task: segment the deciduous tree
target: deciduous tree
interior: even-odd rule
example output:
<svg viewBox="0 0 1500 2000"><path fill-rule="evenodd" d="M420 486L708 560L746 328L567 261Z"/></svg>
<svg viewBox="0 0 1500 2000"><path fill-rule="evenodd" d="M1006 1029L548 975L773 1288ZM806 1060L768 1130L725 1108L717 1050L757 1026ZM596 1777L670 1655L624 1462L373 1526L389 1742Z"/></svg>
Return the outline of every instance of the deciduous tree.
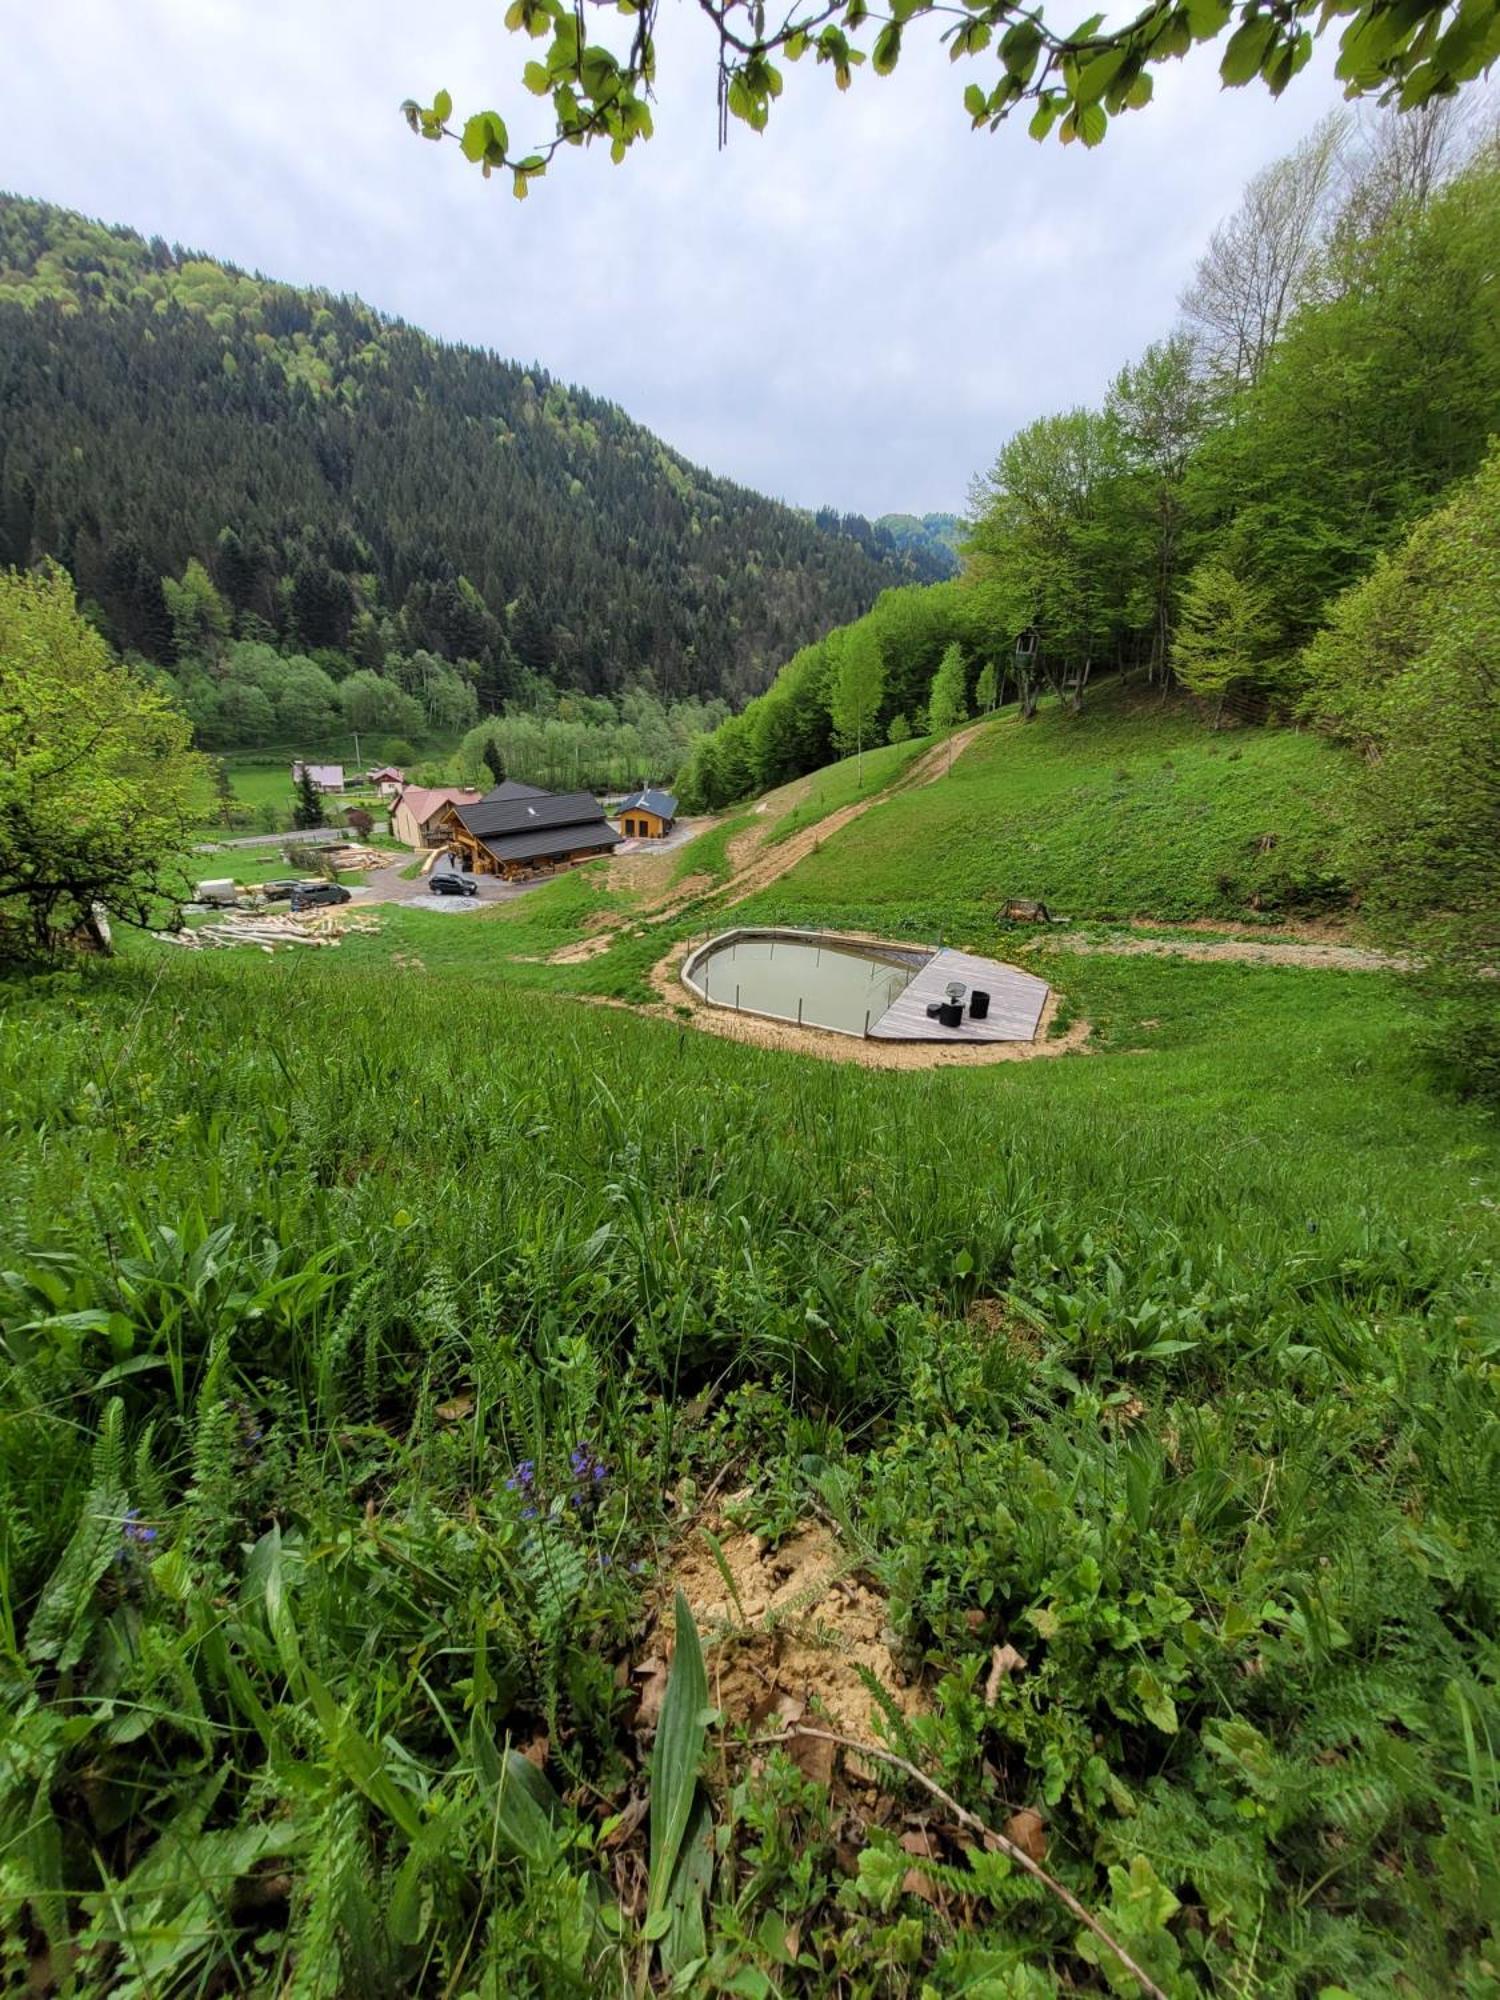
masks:
<svg viewBox="0 0 1500 2000"><path fill-rule="evenodd" d="M857 758L857 782L862 784L862 752L867 741L871 740L884 695L886 673L878 639L867 624L850 628L842 637L831 691L830 710L836 740L845 752L854 751Z"/></svg>
<svg viewBox="0 0 1500 2000"><path fill-rule="evenodd" d="M973 0L950 22L948 8L912 0L872 14L861 0L801 0L769 14L759 0L698 0L716 38L721 137L731 117L761 131L784 87L784 64L810 60L845 90L866 59L878 77L896 69L906 39L941 21L951 58L977 61L981 77L965 85L962 104L974 128L993 130L1016 108L1031 107L1030 134L1097 146L1113 117L1151 102L1154 68L1185 55L1193 43L1227 39L1219 71L1226 86L1261 79L1278 94L1311 57L1314 38L1336 19L1344 22L1337 70L1349 95L1377 95L1409 105L1443 94L1486 68L1496 54L1496 0L1414 0L1400 9L1375 0L1290 0L1269 10L1258 0L1223 0L1223 4L1152 5L1115 24L1096 14L1077 27L1024 0ZM651 138L659 0L631 0L620 39L607 43L604 0L585 6L564 0L512 0L505 24L529 37L535 50L521 77L528 91L550 102L552 131L533 147L513 143L505 119L495 110L478 110L455 128L453 99L444 88L426 106L410 99L401 107L413 131L428 139L454 138L485 175L503 171L521 199L562 147L604 143L617 163L636 142Z"/></svg>
<svg viewBox="0 0 1500 2000"><path fill-rule="evenodd" d="M1201 564L1186 581L1172 656L1176 676L1190 692L1215 701L1214 722L1218 725L1229 693L1251 687L1263 677L1275 629L1264 594L1221 562Z"/></svg>
<svg viewBox="0 0 1500 2000"><path fill-rule="evenodd" d="M99 904L113 917L135 925L159 923L172 913L181 885L176 860L211 791L206 761L190 750L191 727L158 687L113 659L105 640L78 615L70 581L60 570L37 573L0 572L0 948L12 953L52 951Z"/></svg>

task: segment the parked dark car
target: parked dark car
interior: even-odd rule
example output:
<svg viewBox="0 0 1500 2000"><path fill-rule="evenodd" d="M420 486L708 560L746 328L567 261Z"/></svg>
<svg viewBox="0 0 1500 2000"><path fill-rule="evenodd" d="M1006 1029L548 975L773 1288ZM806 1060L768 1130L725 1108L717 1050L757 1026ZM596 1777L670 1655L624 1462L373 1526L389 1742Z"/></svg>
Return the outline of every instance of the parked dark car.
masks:
<svg viewBox="0 0 1500 2000"><path fill-rule="evenodd" d="M429 882L430 893L441 895L478 896L478 884L473 876L451 871L434 873Z"/></svg>
<svg viewBox="0 0 1500 2000"><path fill-rule="evenodd" d="M318 907L343 904L352 900L349 889L335 883L321 882L310 885L299 884L291 894L290 903L293 912Z"/></svg>

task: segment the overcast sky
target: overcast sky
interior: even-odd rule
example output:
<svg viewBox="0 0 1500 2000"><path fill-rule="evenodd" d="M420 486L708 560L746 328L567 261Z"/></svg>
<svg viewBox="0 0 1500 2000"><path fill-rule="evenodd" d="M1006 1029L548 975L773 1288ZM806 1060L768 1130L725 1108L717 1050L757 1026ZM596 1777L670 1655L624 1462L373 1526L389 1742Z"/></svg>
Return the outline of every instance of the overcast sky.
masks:
<svg viewBox="0 0 1500 2000"><path fill-rule="evenodd" d="M794 68L764 136L737 125L719 152L709 34L690 0L663 0L655 139L615 168L601 149L564 155L524 204L466 164L455 146L416 141L397 114L401 99L451 89L457 113L498 108L516 140L544 138L547 107L519 87L526 49L502 28L503 0L1 0L0 183L287 279L347 291L440 335L489 346L614 399L695 461L792 502L866 512L962 510L970 481L1014 428L1044 412L1098 397L1117 368L1170 326L1176 297L1208 235L1255 168L1289 150L1337 97L1327 48L1277 103L1261 88L1221 92L1210 51L1157 73L1157 103L1117 124L1097 151L1032 143L1019 123L993 136L971 133L959 99L981 64L952 64L918 23L893 78L861 73L843 97L810 61Z"/></svg>

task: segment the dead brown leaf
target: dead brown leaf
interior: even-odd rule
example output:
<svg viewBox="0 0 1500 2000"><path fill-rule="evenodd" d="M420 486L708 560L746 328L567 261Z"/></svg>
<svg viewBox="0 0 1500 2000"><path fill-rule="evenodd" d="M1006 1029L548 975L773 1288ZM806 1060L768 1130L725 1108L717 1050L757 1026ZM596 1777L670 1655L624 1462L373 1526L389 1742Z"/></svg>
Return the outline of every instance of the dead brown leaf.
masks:
<svg viewBox="0 0 1500 2000"><path fill-rule="evenodd" d="M625 1844L638 1829L646 1817L649 1807L649 1797L642 1793L629 1799L620 1813L614 1816L614 1822L608 1833L604 1835L600 1844L605 1850L612 1850Z"/></svg>
<svg viewBox="0 0 1500 2000"><path fill-rule="evenodd" d="M990 1668L985 1681L984 1700L987 1707L994 1706L1002 1686L1012 1673L1025 1670L1028 1662L1012 1644L1007 1643L1003 1646L995 1646L992 1650Z"/></svg>
<svg viewBox="0 0 1500 2000"><path fill-rule="evenodd" d="M919 1859L935 1860L940 1858L938 1843L930 1831L923 1827L905 1832L900 1838L899 1843L904 1852Z"/></svg>
<svg viewBox="0 0 1500 2000"><path fill-rule="evenodd" d="M823 1737L813 1736L797 1729L788 1734L787 1745L788 1753L796 1767L811 1781L827 1786L832 1782L836 1750L837 1746Z"/></svg>
<svg viewBox="0 0 1500 2000"><path fill-rule="evenodd" d="M1007 1838L1039 1865L1045 1860L1048 1846L1044 1824L1040 1815L1033 1808L1022 1808L1008 1818L1003 1829Z"/></svg>
<svg viewBox="0 0 1500 2000"><path fill-rule="evenodd" d="M920 1870L913 1868L906 1871L901 1884L903 1893L917 1897L935 1908L942 1907L942 1893L938 1885Z"/></svg>
<svg viewBox="0 0 1500 2000"><path fill-rule="evenodd" d="M544 1769L550 1752L550 1737L544 1732L540 1732L527 1743L521 1746L520 1754L540 1771Z"/></svg>
<svg viewBox="0 0 1500 2000"><path fill-rule="evenodd" d="M638 1703L635 1725L638 1730L654 1729L657 1725L669 1678L669 1667L665 1660L654 1656L639 1664L634 1670L635 1676L643 1680Z"/></svg>

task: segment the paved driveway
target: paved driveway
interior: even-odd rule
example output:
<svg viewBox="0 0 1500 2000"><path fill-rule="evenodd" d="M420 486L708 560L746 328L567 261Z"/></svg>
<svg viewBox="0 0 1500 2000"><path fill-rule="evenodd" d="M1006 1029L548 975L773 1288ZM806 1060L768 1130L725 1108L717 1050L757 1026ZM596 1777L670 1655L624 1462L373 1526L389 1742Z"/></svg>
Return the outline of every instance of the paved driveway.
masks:
<svg viewBox="0 0 1500 2000"><path fill-rule="evenodd" d="M358 884L349 883L355 899L361 905L376 903L399 903L449 912L471 911L485 906L514 900L538 886L538 882L509 882L490 876L473 877L479 886L476 897L435 895L431 892L431 877L419 875L404 880L402 870L410 865L411 856L393 858L392 865L366 872ZM434 872L444 872L435 866Z"/></svg>

